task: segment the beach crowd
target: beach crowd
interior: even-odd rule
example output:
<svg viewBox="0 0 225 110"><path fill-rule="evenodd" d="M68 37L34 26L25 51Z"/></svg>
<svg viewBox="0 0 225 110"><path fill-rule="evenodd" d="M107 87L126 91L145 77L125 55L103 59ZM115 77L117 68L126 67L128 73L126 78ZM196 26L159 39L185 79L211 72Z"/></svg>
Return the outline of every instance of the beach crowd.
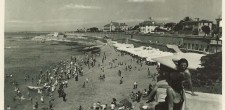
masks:
<svg viewBox="0 0 225 110"><path fill-rule="evenodd" d="M62 98L63 103L67 103L67 99L72 97L67 97L68 95L65 90L70 86L68 82L74 80L76 84L76 82L84 82L81 88L85 89L90 82L89 78L87 77L83 80L79 80L80 77L85 77L86 72L83 70L86 69L98 68L101 72L99 76L96 80L101 80L104 84L104 80L107 79L107 73L105 73L106 69L117 69L118 79L118 86L122 85L126 79L125 75L123 75L125 72L128 73L132 71L141 71L144 64L145 65L159 67L155 65L149 65L149 63L144 59L116 49L108 44L103 45L108 46L117 53L118 56L108 57L109 53L103 52L95 54L91 52L86 52L80 57L75 56L71 56L71 58L67 60L63 60L53 65L51 65L49 69L45 70L40 70L40 73L36 76L28 74L24 74L24 83L27 83L28 80L32 82L32 86L27 86L28 90L26 92L22 92L18 86L19 85L16 81L16 78L13 77L13 74L6 75L7 79L9 79L12 84L15 88L15 96L13 99L14 102L20 102L24 100L29 100L32 105L30 109L37 110L41 108L46 109L54 110L54 101L58 98ZM149 100L149 95L153 88L151 81L155 83L159 74L155 72L153 72L148 68L145 72L147 77L151 80L149 84L144 88L139 88L139 82L134 80L131 87L133 90L129 93L129 98L125 101L117 101L116 97L111 99L113 100L109 103L103 102L98 101L93 103L88 109L95 110L129 110L135 107L131 104L134 102L138 103L142 100ZM127 55L132 57L126 61L118 60L118 57L123 57ZM84 108L83 105L79 105L77 109L80 110L85 110L88 108ZM31 90L37 92L37 95L30 95ZM9 110L12 108L12 105L8 105L7 108ZM131 65L131 63L136 63L136 65Z"/></svg>

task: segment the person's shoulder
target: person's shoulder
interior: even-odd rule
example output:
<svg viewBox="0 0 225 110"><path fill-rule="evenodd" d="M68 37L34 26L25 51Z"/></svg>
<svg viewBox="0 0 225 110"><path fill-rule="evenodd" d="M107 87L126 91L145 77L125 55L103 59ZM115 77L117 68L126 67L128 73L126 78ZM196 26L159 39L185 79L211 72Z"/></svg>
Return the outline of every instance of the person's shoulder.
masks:
<svg viewBox="0 0 225 110"><path fill-rule="evenodd" d="M186 74L189 74L190 76L190 72L189 69L187 69L183 72Z"/></svg>
<svg viewBox="0 0 225 110"><path fill-rule="evenodd" d="M189 79L191 76L191 74L189 70L187 68L184 72L184 76Z"/></svg>
<svg viewBox="0 0 225 110"><path fill-rule="evenodd" d="M166 91L168 92L166 93L172 93L173 92L173 88L169 86L169 88L168 86Z"/></svg>

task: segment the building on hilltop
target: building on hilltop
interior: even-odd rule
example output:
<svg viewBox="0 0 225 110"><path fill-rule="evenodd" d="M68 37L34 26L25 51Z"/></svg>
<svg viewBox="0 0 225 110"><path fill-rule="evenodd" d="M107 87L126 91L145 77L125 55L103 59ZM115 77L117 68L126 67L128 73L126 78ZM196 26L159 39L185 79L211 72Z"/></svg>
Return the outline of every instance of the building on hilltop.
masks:
<svg viewBox="0 0 225 110"><path fill-rule="evenodd" d="M213 27L213 22L208 20L200 20L198 19L194 21L185 21L180 23L182 26L183 27L181 31L180 31L177 33L184 34L189 34L202 36L206 36L212 33Z"/></svg>
<svg viewBox="0 0 225 110"><path fill-rule="evenodd" d="M139 23L140 28L140 32L145 34L150 33L154 33L154 31L157 26L155 25L155 21L145 21L141 23Z"/></svg>
<svg viewBox="0 0 225 110"><path fill-rule="evenodd" d="M103 31L106 32L123 32L128 30L128 25L127 25L124 23L113 22L111 21L110 23L105 25Z"/></svg>
<svg viewBox="0 0 225 110"><path fill-rule="evenodd" d="M150 20L139 23L140 32L145 34L150 33L155 33L156 32L155 29L160 30L162 29L163 31L164 27L164 23L157 23L151 19Z"/></svg>
<svg viewBox="0 0 225 110"><path fill-rule="evenodd" d="M120 23L120 30L123 31L127 31L128 29L128 25L124 23Z"/></svg>

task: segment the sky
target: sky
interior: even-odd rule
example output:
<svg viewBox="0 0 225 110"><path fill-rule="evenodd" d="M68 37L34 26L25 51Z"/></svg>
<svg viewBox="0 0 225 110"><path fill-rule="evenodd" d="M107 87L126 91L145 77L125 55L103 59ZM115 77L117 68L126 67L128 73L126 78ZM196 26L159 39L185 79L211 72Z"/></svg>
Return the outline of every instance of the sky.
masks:
<svg viewBox="0 0 225 110"><path fill-rule="evenodd" d="M74 31L77 29L84 28L97 27L101 29L103 28L103 26L111 22L111 21L125 23L129 26L133 26L139 24L139 23L149 19L150 17L157 22L161 23L164 22L178 22L185 17L188 16L192 18L197 18L209 20L213 21L215 24L215 19L222 15L222 0L5 0L5 9L4 24L5 32L26 31Z"/></svg>

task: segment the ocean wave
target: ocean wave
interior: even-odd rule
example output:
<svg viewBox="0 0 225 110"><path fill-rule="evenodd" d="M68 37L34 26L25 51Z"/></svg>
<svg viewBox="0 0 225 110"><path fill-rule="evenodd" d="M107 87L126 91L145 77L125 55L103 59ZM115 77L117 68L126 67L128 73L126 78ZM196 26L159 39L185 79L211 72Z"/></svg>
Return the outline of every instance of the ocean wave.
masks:
<svg viewBox="0 0 225 110"><path fill-rule="evenodd" d="M8 47L4 47L9 49L12 48L19 48L19 46L6 46Z"/></svg>

